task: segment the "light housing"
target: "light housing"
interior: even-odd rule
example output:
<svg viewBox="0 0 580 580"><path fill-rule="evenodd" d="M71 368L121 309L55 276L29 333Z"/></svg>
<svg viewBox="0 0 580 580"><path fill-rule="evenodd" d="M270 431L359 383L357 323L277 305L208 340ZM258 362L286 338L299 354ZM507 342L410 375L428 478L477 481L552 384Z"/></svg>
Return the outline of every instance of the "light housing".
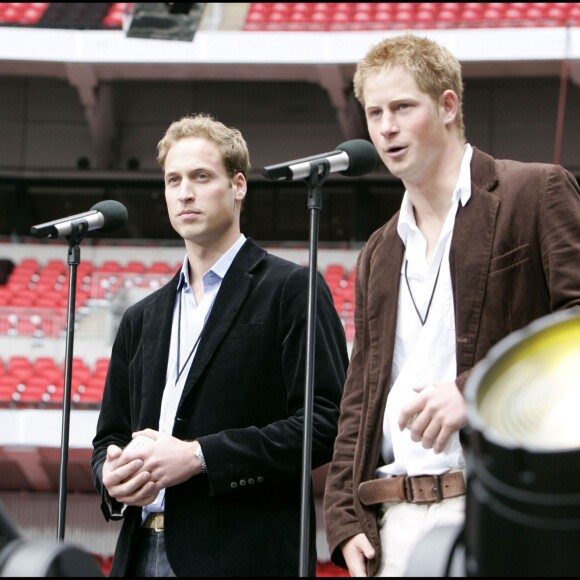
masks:
<svg viewBox="0 0 580 580"><path fill-rule="evenodd" d="M465 530L465 568L468 576L555 576L576 575L580 568L580 401L580 308L550 314L511 334L496 344L474 369L464 389L468 408L468 427L464 430L468 483Z"/></svg>

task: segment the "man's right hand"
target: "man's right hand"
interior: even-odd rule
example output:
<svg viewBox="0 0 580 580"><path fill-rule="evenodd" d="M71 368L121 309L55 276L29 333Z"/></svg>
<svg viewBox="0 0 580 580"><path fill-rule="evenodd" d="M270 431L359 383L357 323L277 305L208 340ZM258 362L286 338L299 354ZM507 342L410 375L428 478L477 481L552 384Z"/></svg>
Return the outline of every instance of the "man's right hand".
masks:
<svg viewBox="0 0 580 580"><path fill-rule="evenodd" d="M121 503L137 506L143 506L153 502L159 491L151 480L151 474L147 471L142 471L143 460L137 459L126 462L121 458L122 449L115 445L110 445L107 449L107 455L103 467L102 476L103 484L111 497Z"/></svg>
<svg viewBox="0 0 580 580"><path fill-rule="evenodd" d="M351 577L367 577L367 561L375 558L376 554L374 549L364 533L360 533L346 541L342 544L341 549Z"/></svg>

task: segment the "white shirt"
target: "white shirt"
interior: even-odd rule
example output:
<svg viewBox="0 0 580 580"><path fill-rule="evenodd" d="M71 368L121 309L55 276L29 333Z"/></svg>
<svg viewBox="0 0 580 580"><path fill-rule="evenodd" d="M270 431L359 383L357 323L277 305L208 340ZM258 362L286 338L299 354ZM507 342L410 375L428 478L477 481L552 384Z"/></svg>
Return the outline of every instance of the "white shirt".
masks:
<svg viewBox="0 0 580 580"><path fill-rule="evenodd" d="M473 149L467 143L459 174L452 198L452 204L441 231L431 262L427 262L426 256L427 244L416 223L411 202L406 191L402 203L397 229L406 249L401 270L396 332L391 385L384 416L381 453L386 464L377 470L378 477L406 474L411 476L425 474L440 474L450 470L464 467L465 463L457 431L453 434L444 451L438 455L431 449L425 449L420 442L412 442L409 429L401 431L398 425L398 420L403 407L418 396L413 387L443 380L454 381L457 374L456 362L454 306L449 263L449 253L456 214L460 202L464 207L471 197L471 180L470 163ZM420 320L413 299L424 323Z"/></svg>
<svg viewBox="0 0 580 580"><path fill-rule="evenodd" d="M195 356L200 336L223 280L235 257L246 240L242 233L239 238L203 276L204 294L202 300L197 304L189 279L188 256L184 258L178 285L173 317L172 330L165 387L162 400L159 424L159 432L172 434L177 411L187 377ZM161 489L156 500L142 509L142 521L144 521L149 513L163 511L165 489ZM178 367L178 344L179 348L179 370Z"/></svg>

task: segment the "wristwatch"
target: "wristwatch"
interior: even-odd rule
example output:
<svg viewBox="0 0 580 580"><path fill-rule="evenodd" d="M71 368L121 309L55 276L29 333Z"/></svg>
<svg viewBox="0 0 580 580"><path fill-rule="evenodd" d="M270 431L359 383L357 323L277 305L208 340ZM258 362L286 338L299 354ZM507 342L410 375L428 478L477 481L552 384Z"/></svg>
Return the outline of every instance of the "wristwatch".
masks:
<svg viewBox="0 0 580 580"><path fill-rule="evenodd" d="M203 452L201 448L201 446L200 445L196 451L195 450L195 455L199 460L201 464L202 472L202 473L207 474L207 467Z"/></svg>

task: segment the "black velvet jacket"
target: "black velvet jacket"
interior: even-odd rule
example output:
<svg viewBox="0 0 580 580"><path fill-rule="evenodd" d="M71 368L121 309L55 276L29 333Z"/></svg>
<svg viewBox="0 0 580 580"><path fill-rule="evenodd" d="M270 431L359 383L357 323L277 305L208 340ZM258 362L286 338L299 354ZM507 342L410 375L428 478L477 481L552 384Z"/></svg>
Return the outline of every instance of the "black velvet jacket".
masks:
<svg viewBox="0 0 580 580"><path fill-rule="evenodd" d="M165 541L169 561L177 576L298 576L301 529L301 487L308 297L308 269L270 254L248 238L228 270L202 334L177 413L172 435L183 440L200 440L209 471L165 491ZM146 428L158 429L160 408L165 383L173 313L179 274L167 285L130 307L125 313L114 342L91 460L96 488L104 499L101 470L109 444L126 445L134 431ZM312 469L330 460L337 429L340 401L348 360L345 334L324 278L317 274L317 286L311 451ZM130 507L126 510L110 575L124 575L129 560L136 528L140 525L140 508ZM316 562L314 508L311 501L309 557L313 576ZM101 504L107 520L111 514L105 501Z"/></svg>

